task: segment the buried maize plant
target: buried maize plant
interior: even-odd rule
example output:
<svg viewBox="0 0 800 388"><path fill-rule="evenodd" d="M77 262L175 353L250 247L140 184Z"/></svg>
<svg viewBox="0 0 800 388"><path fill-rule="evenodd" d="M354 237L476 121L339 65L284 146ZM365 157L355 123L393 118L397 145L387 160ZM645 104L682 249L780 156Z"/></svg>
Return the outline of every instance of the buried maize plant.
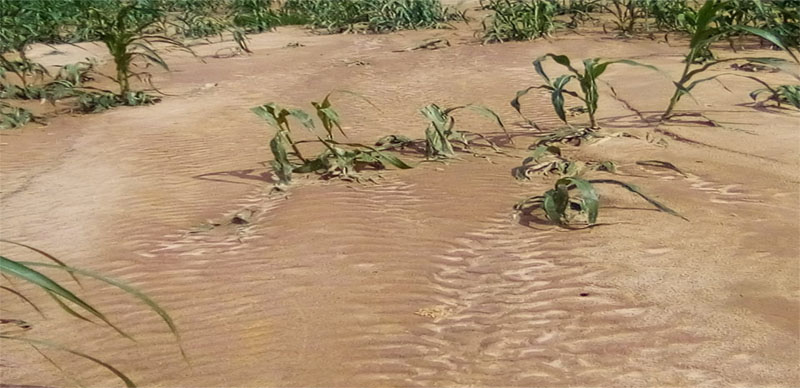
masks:
<svg viewBox="0 0 800 388"><path fill-rule="evenodd" d="M346 136L342 128L339 114L332 106L330 100L331 94L327 94L321 102L311 102L324 130L324 134L320 134L311 115L300 109L287 109L273 103L263 104L250 110L263 119L277 131L270 143L270 149L273 155L273 160L269 162L280 185L290 184L294 173L315 173L324 179L336 178L361 181L360 171L367 169L380 170L391 166L402 169L413 168L391 153L386 148L351 142L343 142L335 140L335 128L341 135ZM316 140L294 140L290 121L290 117L300 123ZM314 144L324 149L313 157L308 157L301 151L300 146Z"/></svg>
<svg viewBox="0 0 800 388"><path fill-rule="evenodd" d="M391 135L381 138L376 144L387 149L401 149L410 148L425 155L427 160L437 160L454 158L457 151L471 152L473 145L487 146L499 152L498 146L483 134L455 129L455 120L453 113L460 110L470 110L490 119L496 123L503 131L509 143L514 143L501 119L495 112L486 107L473 104L448 108L442 108L435 104L431 104L419 110L428 121L424 139L413 139L403 136Z"/></svg>
<svg viewBox="0 0 800 388"><path fill-rule="evenodd" d="M532 178L534 174L539 174L543 176L555 175L561 177L574 177L589 171L604 171L616 173L616 164L611 161L596 161L585 162L578 160L571 160L562 155L561 148L553 145L538 145L533 148L529 156L524 159L521 165L512 169L512 175L518 180L527 180Z"/></svg>
<svg viewBox="0 0 800 388"><path fill-rule="evenodd" d="M62 283L55 280L43 271L47 270L67 273L76 284L81 284L78 277L92 279L109 285L138 300L158 315L176 338L182 357L186 360L186 356L181 346L178 330L171 317L164 309L145 294L127 284L91 271L69 266L54 256L40 249L21 243L5 240L0 240L4 244L32 252L46 261L21 261L9 258L7 254L0 254L0 272L8 284L0 286L1 289L15 296L18 300L46 318L43 309L23 293L23 289L17 284L11 282L12 278L35 287L52 298L58 306L70 315L92 323L97 320L126 338L133 340L131 336L116 325L103 313ZM125 374L112 365L89 354L59 344L46 339L32 338L23 334L32 328L34 324L14 317L2 317L2 323L12 325L15 329L3 330L0 334L0 340L18 342L29 345L61 370L45 353L45 349L62 351L90 361L104 368L112 373L128 387L136 387L135 383Z"/></svg>
<svg viewBox="0 0 800 388"><path fill-rule="evenodd" d="M493 111L483 106L477 105L469 105L453 107L444 109L435 104L430 104L420 111L430 122L425 132L425 154L428 159L447 158L455 157L455 148L453 142L461 145L464 150L469 150L471 144L480 139L493 149L497 149L496 145L483 135L471 132L455 130L455 119L452 113L465 109L473 111L494 121L504 132L509 142L512 140L499 116Z"/></svg>

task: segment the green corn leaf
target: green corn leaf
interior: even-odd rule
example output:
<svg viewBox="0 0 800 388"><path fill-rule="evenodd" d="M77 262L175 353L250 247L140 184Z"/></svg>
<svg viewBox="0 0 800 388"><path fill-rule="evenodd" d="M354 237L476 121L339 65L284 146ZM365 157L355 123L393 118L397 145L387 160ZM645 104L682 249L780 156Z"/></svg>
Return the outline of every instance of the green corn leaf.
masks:
<svg viewBox="0 0 800 388"><path fill-rule="evenodd" d="M279 118L275 115L276 107L275 105L270 103L271 104L265 104L257 107L251 108L251 112L257 115L266 121L270 125L279 130L282 129L279 123Z"/></svg>
<svg viewBox="0 0 800 388"><path fill-rule="evenodd" d="M566 178L562 178L559 182L568 187L574 185L579 190L581 197L581 206L583 211L587 214L588 222L590 225L595 224L598 215L599 203L599 198L592 184L588 181L574 177L568 177ZM560 183L556 183L557 187Z"/></svg>
<svg viewBox="0 0 800 388"><path fill-rule="evenodd" d="M620 186L636 194L662 211L685 220L688 221L688 219L665 205L653 199L642 192L637 186L623 182L615 180L609 179L599 179L597 180L590 180L587 182L594 184L598 183L609 184Z"/></svg>
<svg viewBox="0 0 800 388"><path fill-rule="evenodd" d="M728 74L716 74L718 75L711 76L694 81L689 84L685 86L686 93L688 94L698 85L702 83L717 79L718 78L724 75L730 75Z"/></svg>
<svg viewBox="0 0 800 388"><path fill-rule="evenodd" d="M170 68L160 55L147 45L138 42L134 42L129 46L133 48L138 48L144 51L144 53L134 53L147 57L152 62L160 66L165 70L170 71Z"/></svg>
<svg viewBox="0 0 800 388"><path fill-rule="evenodd" d="M524 117L524 116L521 111L521 109L520 98L524 96L528 93L533 89L534 89L538 88L534 86L532 87L528 87L528 88L517 91L516 94L515 98L510 102L510 104L518 113ZM549 84L549 78L547 81L548 81Z"/></svg>
<svg viewBox="0 0 800 388"><path fill-rule="evenodd" d="M690 43L690 47L695 48L699 46L702 41L707 39L707 33L708 27L715 17L722 5L715 0L707 0L697 12L696 17L696 31Z"/></svg>
<svg viewBox="0 0 800 388"><path fill-rule="evenodd" d="M669 169L674 171L685 177L688 177L686 173L685 173L673 164L669 162L658 160L644 160L640 161L637 161L636 164L639 165L653 167Z"/></svg>
<svg viewBox="0 0 800 388"><path fill-rule="evenodd" d="M551 94L551 98L552 104L558 116L562 121L567 122L566 115L564 107L565 100L563 95L564 93L564 87L576 76L570 75L562 75L555 79L553 85L554 89Z"/></svg>
<svg viewBox="0 0 800 388"><path fill-rule="evenodd" d="M314 131L316 127L315 126L313 120L309 114L304 111L300 109L287 109L287 111L290 115L294 117L299 121L300 121L303 126L310 131Z"/></svg>
<svg viewBox="0 0 800 388"><path fill-rule="evenodd" d="M562 183L562 185L556 184L555 188L548 191L544 194L542 205L547 217L551 221L560 224L562 224L566 214L566 210L569 204L569 198L568 187Z"/></svg>
<svg viewBox="0 0 800 388"><path fill-rule="evenodd" d="M542 64L544 57L540 57L533 62L533 65L535 70L545 81L547 85L552 85L551 81L549 77L544 70Z"/></svg>
<svg viewBox="0 0 800 388"><path fill-rule="evenodd" d="M289 160L286 148L289 142L283 131L278 131L275 136L270 142L270 146L274 159L271 163L271 165L281 184L289 184L291 181L293 166Z"/></svg>
<svg viewBox="0 0 800 388"><path fill-rule="evenodd" d="M605 62L601 62L593 66L591 73L591 77L595 79L599 78L599 76L603 74L608 66L613 64L620 63L632 66L638 66L647 68L658 72L664 74L661 70L654 66L646 64L641 63L636 61L624 59L614 60Z"/></svg>
<svg viewBox="0 0 800 388"><path fill-rule="evenodd" d="M510 143L513 144L513 140L510 135L502 120L497 113L487 107L480 105L471 104L466 106L466 108L495 121L496 124L502 129Z"/></svg>
<svg viewBox="0 0 800 388"><path fill-rule="evenodd" d="M552 58L555 62L567 68L571 72L576 75L580 75L581 73L573 67L572 68L571 63L569 57L565 55L559 55L548 53L543 56L539 57L536 61L541 62L548 57Z"/></svg>
<svg viewBox="0 0 800 388"><path fill-rule="evenodd" d="M523 164L526 164L532 162L536 162L540 159L545 155L549 153L550 154L561 156L561 150L559 147L550 145L539 145L534 149L526 159L524 159Z"/></svg>
<svg viewBox="0 0 800 388"><path fill-rule="evenodd" d="M759 37L770 42L771 43L787 52L792 58L796 62L800 63L800 61L796 55L789 49L784 45L780 38L775 35L771 32L761 29L749 26L741 25L735 25L730 27L733 29L746 32Z"/></svg>
<svg viewBox="0 0 800 388"><path fill-rule="evenodd" d="M390 153L382 151L374 147L365 144L357 143L345 143L333 141L322 141L327 145L339 145L367 149L368 152L359 152L370 156L376 161L385 162L395 167L402 169L410 169L414 168L397 157Z"/></svg>
<svg viewBox="0 0 800 388"><path fill-rule="evenodd" d="M414 168L409 165L394 155L389 153L383 152L377 152L378 159L385 164L389 164L395 167L402 169L409 169Z"/></svg>

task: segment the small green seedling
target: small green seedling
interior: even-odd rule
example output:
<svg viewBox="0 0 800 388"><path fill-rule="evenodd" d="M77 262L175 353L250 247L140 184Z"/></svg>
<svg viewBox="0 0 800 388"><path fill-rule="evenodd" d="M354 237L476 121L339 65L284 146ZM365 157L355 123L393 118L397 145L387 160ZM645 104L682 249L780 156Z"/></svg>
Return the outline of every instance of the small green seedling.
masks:
<svg viewBox="0 0 800 388"><path fill-rule="evenodd" d="M315 123L311 115L300 109L287 109L270 102L250 110L263 119L277 131L269 145L274 158L270 163L280 185L287 185L291 182L293 173L317 173L324 179L337 178L360 181L359 171L367 168L382 169L391 166L402 169L407 169L412 167L387 151L390 147L372 146L349 142L341 142L334 140L334 128L346 136L341 126L339 113L333 108L328 94L320 103L311 102L325 131L325 137L318 135ZM314 136L317 140L303 141L293 141L289 118L294 118ZM314 157L306 157L299 149L300 144L321 144L326 149Z"/></svg>
<svg viewBox="0 0 800 388"><path fill-rule="evenodd" d="M427 159L447 159L455 156L454 142L460 144L466 151L476 138L485 141L492 149L497 149L496 145L481 134L455 130L455 119L451 114L459 110L468 109L491 119L504 131L509 142L513 142L500 117L493 111L486 107L478 105L470 105L460 106L444 109L435 104L430 104L420 111L430 122L425 132L425 151Z"/></svg>
<svg viewBox="0 0 800 388"><path fill-rule="evenodd" d="M520 98L534 89L545 89L551 92L551 101L556 113L561 120L568 124L565 108L565 95L572 96L584 103L590 122L590 128L594 129L599 128L596 117L599 95L597 84L597 79L604 73L608 66L617 63L648 68L657 71L658 69L653 66L626 59L604 61L598 58L592 58L583 60L584 70L580 71L572 66L570 59L565 55L558 55L550 53L536 59L533 63L535 70L544 80L546 84L526 88L517 92L516 96L510 104L521 114ZM552 80L545 72L541 63L548 58L552 58L555 62L568 69L571 74L561 75ZM567 85L573 80L578 80L581 89L581 93L576 92L566 89Z"/></svg>

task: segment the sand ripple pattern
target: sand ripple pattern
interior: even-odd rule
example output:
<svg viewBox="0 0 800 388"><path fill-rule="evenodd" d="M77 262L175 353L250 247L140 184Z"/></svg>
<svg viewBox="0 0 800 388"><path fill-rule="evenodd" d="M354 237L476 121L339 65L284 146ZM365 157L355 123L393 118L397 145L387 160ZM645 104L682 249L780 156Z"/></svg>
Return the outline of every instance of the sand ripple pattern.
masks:
<svg viewBox="0 0 800 388"><path fill-rule="evenodd" d="M484 227L450 243L445 252L430 257L436 270L427 275L429 294L417 314L423 316L417 323L387 335L386 328L377 325L366 328L360 338L366 347L382 355L377 358L358 358L347 362L367 371L359 376L374 383L398 386L571 386L575 384L607 384L612 377L627 382L638 381L645 364L635 359L682 342L684 351L691 351L674 327L658 322L646 323L653 311L631 298L625 298L613 289L593 282L604 268L571 253L553 231L537 232L511 224L506 214L492 218Z"/></svg>

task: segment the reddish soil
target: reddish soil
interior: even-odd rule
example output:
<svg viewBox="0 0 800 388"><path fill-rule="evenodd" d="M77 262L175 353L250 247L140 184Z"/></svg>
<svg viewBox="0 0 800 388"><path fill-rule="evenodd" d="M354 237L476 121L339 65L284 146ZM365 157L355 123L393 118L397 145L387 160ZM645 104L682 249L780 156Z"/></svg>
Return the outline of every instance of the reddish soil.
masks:
<svg viewBox="0 0 800 388"><path fill-rule="evenodd" d="M795 110L753 107L747 93L759 85L737 78L722 78L729 91L709 83L678 108L701 113L727 126L714 128L694 119L663 125L648 120L664 110L672 89L666 76L644 69L612 65L603 78L617 89L619 100L603 84L599 117L605 134L625 132L637 137L609 137L568 151L571 155L618 162L620 176L687 216L688 221L656 211L632 194L603 186L600 227L571 231L512 216L514 202L552 187L552 178L517 183L510 174L540 133L524 124L508 103L518 89L540 82L530 62L547 51L585 57L632 58L657 66L677 79L686 42L567 34L551 40L481 46L471 34L475 25L454 30L419 31L382 35L315 35L294 27L251 37L254 54L216 59L212 55L232 42L195 46L205 63L184 54L167 54L173 72L157 72L153 82L170 95L154 106L115 109L101 114L54 117L46 128L34 125L0 135L1 237L43 248L71 264L131 282L165 307L177 323L190 364L182 362L176 343L159 317L122 293L87 279L80 293L138 340L125 340L110 329L70 318L45 296L31 289L26 293L47 312L47 320L3 293L3 312L37 323L26 336L53 340L110 362L145 387L475 386L792 387L800 385L800 116ZM268 142L274 131L247 109L268 102L305 108L335 88L365 94L380 110L347 94L333 97L351 140L369 143L389 133L421 137L426 124L418 109L430 103L448 106L477 102L496 109L516 137L503 156L484 149L448 164L424 163L411 170L382 172L373 185L299 178L286 195L271 194ZM67 373L62 373L29 346L4 342L0 368L0 382L9 384L110 386L120 384L107 370L60 351L44 350ZM551 130L559 125L545 94L537 92L524 99L524 113ZM43 55L53 49L40 46L31 55L55 65L102 53L102 47L87 44L88 50L59 46L63 54ZM459 113L458 126L503 140L490 121ZM452 44L444 49L395 52L441 36ZM672 162L686 174L638 165L636 161L654 159ZM232 216L245 210L255 212L249 225L231 224ZM758 74L771 83L789 83L785 74ZM32 257L4 245L8 256Z"/></svg>

